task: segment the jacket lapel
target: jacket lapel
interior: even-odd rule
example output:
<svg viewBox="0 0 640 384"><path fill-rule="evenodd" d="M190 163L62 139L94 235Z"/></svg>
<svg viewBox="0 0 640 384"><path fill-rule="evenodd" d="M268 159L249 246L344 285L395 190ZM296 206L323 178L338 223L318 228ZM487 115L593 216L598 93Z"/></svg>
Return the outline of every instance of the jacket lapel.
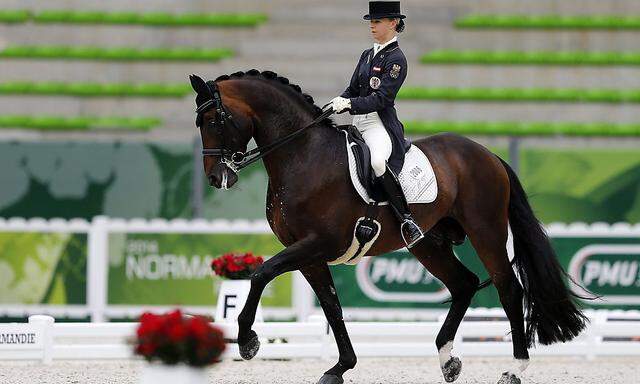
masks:
<svg viewBox="0 0 640 384"><path fill-rule="evenodd" d="M382 49L372 58L371 62L375 61L376 59L380 57L380 55L394 48L398 47L398 43L399 42L395 41L386 46ZM372 51L373 53L373 48Z"/></svg>

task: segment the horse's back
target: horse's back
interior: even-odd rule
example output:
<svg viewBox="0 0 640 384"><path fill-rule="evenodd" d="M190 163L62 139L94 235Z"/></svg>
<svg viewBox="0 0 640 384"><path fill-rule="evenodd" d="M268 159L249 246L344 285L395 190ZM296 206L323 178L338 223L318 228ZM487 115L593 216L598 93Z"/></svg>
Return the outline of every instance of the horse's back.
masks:
<svg viewBox="0 0 640 384"><path fill-rule="evenodd" d="M413 143L427 155L433 166L446 167L462 166L469 167L486 167L486 162L498 165L502 168L499 158L484 146L464 136L453 133L444 132L432 135L413 141Z"/></svg>
<svg viewBox="0 0 640 384"><path fill-rule="evenodd" d="M482 145L470 139L460 135L451 133L440 133L413 141L414 145L424 152L433 167L438 185L438 195L442 194L454 201L460 197L460 192L477 197L479 193L492 191L499 195L503 193L502 189L509 185L508 176L498 156Z"/></svg>

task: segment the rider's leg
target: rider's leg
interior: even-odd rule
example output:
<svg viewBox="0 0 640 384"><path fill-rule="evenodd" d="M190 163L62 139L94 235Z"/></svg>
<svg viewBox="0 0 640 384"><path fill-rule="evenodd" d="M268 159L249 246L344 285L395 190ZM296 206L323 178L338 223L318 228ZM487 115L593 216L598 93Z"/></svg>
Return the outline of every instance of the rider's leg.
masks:
<svg viewBox="0 0 640 384"><path fill-rule="evenodd" d="M406 199L396 176L386 167L386 163L391 155L392 149L392 144L388 133L382 124L373 122L375 123L363 124L358 127L362 134L363 138L369 147L371 155L371 164L375 174L386 193L393 211L401 223L401 232L404 240L408 247L411 247L424 237L423 233L412 217Z"/></svg>
<svg viewBox="0 0 640 384"><path fill-rule="evenodd" d="M424 236L424 234L412 217L407 201L395 174L389 169L378 179L378 182L382 185L388 197L389 203L394 213L401 223L401 234L408 248L410 248L419 242Z"/></svg>
<svg viewBox="0 0 640 384"><path fill-rule="evenodd" d="M386 130L382 124L370 124L363 130L361 130L362 135L365 142L370 149L370 159L372 167L376 177L382 176L386 170L386 163L392 152L392 142Z"/></svg>

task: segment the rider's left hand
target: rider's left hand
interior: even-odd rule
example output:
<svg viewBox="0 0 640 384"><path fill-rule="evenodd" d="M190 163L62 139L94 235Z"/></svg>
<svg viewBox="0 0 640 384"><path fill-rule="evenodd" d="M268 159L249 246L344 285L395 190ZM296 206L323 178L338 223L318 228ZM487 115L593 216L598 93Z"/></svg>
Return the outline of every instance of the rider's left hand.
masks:
<svg viewBox="0 0 640 384"><path fill-rule="evenodd" d="M351 103L350 99L345 98L341 97L335 97L335 98L331 100L331 105L335 113L341 113L351 108Z"/></svg>

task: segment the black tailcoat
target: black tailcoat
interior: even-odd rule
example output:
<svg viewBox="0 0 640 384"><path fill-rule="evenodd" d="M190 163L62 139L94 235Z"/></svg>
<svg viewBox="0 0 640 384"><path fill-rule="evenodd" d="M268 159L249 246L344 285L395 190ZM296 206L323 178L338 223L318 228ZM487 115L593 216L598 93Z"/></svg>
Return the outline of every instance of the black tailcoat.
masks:
<svg viewBox="0 0 640 384"><path fill-rule="evenodd" d="M364 51L361 56L351 79L350 84L341 96L350 99L351 103L350 114L355 115L377 112L390 137L392 144L392 153L388 161L389 166L397 175L403 167L405 150L407 144L404 137L404 127L398 119L394 105L395 98L407 75L407 61L396 40L383 48L374 57L372 48Z"/></svg>

